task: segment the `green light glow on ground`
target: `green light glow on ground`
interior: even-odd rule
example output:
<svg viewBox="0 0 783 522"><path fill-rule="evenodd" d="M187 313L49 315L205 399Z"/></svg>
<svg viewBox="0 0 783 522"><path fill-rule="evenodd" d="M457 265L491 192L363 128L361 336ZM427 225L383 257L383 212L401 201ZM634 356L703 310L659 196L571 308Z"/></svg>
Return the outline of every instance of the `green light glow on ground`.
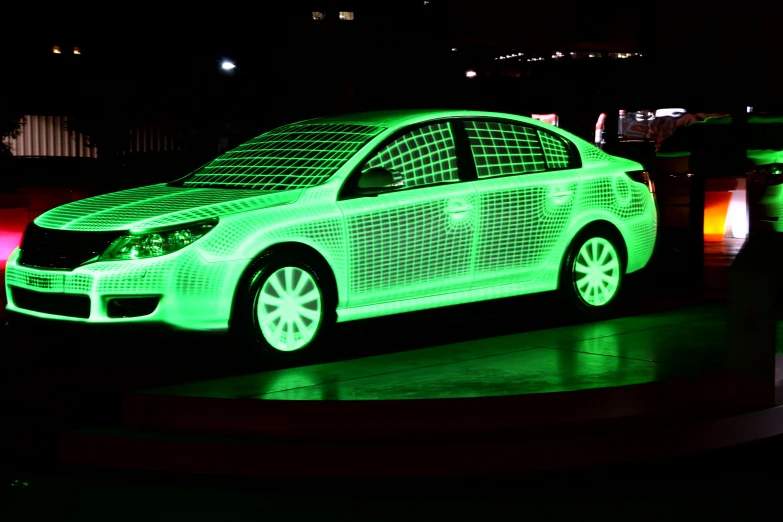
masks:
<svg viewBox="0 0 783 522"><path fill-rule="evenodd" d="M131 245L146 258L94 260L63 270L25 264L26 253L17 249L8 260L6 279L10 310L37 316L88 322L162 322L186 329L226 329L233 314L256 325L256 336L277 351L293 351L316 343L331 311L341 321L557 289L569 245L587 227L594 232L573 268L582 301L596 308L612 301L623 275L643 268L652 255L656 232L656 213L650 190L624 173L643 169L637 162L609 156L591 144L562 130L526 117L466 111L403 111L327 117L281 127L237 147L181 180L82 200L53 209L36 219L35 224L61 234L117 233L116 244ZM14 289L40 292L39 298L80 295L89 297L89 319L42 313L33 306L22 308L14 301ZM158 308L144 316L119 318L109 317L106 307L111 297L162 296ZM371 195L355 192L359 177L369 169L386 169L396 183ZM298 260L273 272L261 272L265 282L250 286L259 255ZM218 223L196 238L199 223ZM171 246L166 238L187 238L187 244ZM149 236L132 240L120 236L132 232Z"/></svg>

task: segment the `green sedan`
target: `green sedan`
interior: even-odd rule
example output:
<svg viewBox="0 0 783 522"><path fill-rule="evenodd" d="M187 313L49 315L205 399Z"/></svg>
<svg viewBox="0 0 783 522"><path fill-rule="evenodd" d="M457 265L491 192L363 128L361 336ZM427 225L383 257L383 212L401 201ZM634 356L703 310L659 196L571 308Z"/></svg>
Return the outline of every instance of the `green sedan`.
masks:
<svg viewBox="0 0 783 522"><path fill-rule="evenodd" d="M27 227L20 247L9 257L5 280L9 311L53 320L98 323L160 323L184 329L230 330L266 354L286 357L322 347L333 323L559 289L568 303L585 313L601 312L615 303L625 275L643 268L651 258L655 242L657 217L648 175L639 163L610 155L558 127L523 116L488 112L411 110L361 113L307 120L273 129L227 152L179 180L107 194L66 204L43 214Z"/></svg>

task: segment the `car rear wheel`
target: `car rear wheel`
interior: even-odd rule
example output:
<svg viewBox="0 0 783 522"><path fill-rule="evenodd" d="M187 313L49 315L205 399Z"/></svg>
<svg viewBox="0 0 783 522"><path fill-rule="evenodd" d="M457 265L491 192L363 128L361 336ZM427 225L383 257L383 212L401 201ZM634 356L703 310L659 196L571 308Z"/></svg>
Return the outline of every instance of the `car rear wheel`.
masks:
<svg viewBox="0 0 783 522"><path fill-rule="evenodd" d="M620 242L615 235L596 228L580 233L572 243L565 258L561 275L561 290L569 302L580 312L590 315L603 314L615 304L622 286L624 270L624 263Z"/></svg>
<svg viewBox="0 0 783 522"><path fill-rule="evenodd" d="M335 311L331 292L321 275L321 270L306 262L287 257L271 256L258 264L251 277L244 305L239 312L242 316L240 323L245 334L249 336L252 344L260 348L263 355L280 360L292 360L315 355L335 320Z"/></svg>

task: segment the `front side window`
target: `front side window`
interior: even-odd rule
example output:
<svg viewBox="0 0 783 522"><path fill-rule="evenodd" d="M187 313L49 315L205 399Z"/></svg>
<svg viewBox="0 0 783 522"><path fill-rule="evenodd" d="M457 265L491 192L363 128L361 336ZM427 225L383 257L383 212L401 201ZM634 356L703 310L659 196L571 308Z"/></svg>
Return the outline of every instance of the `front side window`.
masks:
<svg viewBox="0 0 783 522"><path fill-rule="evenodd" d="M485 121L466 121L465 127L469 140L477 172L478 179L515 174L522 174L546 170L546 163L537 131L531 127L505 123Z"/></svg>
<svg viewBox="0 0 783 522"><path fill-rule="evenodd" d="M280 191L319 185L325 182L363 146L384 129L380 127L352 124L312 124L304 123L284 126L261 135L225 153L172 185L193 188L218 188Z"/></svg>
<svg viewBox="0 0 783 522"><path fill-rule="evenodd" d="M459 181L454 141L449 123L443 122L418 128L402 135L378 152L362 167L362 171L380 167L392 171L398 178L401 185L406 188Z"/></svg>

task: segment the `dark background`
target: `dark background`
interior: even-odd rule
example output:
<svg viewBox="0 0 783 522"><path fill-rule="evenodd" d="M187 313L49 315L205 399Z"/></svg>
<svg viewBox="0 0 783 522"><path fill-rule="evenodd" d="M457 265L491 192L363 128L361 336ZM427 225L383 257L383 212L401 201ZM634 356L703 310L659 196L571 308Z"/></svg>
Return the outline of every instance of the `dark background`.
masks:
<svg viewBox="0 0 783 522"><path fill-rule="evenodd" d="M334 113L412 107L494 110L523 114L558 112L563 128L590 139L598 113L616 109L676 106L696 111L732 112L749 105L776 109L782 94L778 65L783 47L776 28L783 10L742 2L742 7L667 1L637 4L564 2L554 4L498 1L349 1L339 2L172 4L138 3L10 6L3 9L1 113L67 115L70 127L87 135L103 159L127 154L127 130L130 125L153 122L168 128L182 146L173 166L186 170L217 155L219 139L232 146L282 123ZM534 62L493 59L514 51L549 56L553 51L602 53L601 58ZM229 74L218 67L223 59L232 59L238 67ZM609 52L632 52L642 55L624 59L608 58ZM338 10L351 10L356 15L353 21L338 20ZM313 21L311 12L319 10L327 14L325 21ZM479 73L473 80L464 76L469 68ZM63 54L52 54L54 44L62 47ZM80 56L69 52L78 45Z"/></svg>

